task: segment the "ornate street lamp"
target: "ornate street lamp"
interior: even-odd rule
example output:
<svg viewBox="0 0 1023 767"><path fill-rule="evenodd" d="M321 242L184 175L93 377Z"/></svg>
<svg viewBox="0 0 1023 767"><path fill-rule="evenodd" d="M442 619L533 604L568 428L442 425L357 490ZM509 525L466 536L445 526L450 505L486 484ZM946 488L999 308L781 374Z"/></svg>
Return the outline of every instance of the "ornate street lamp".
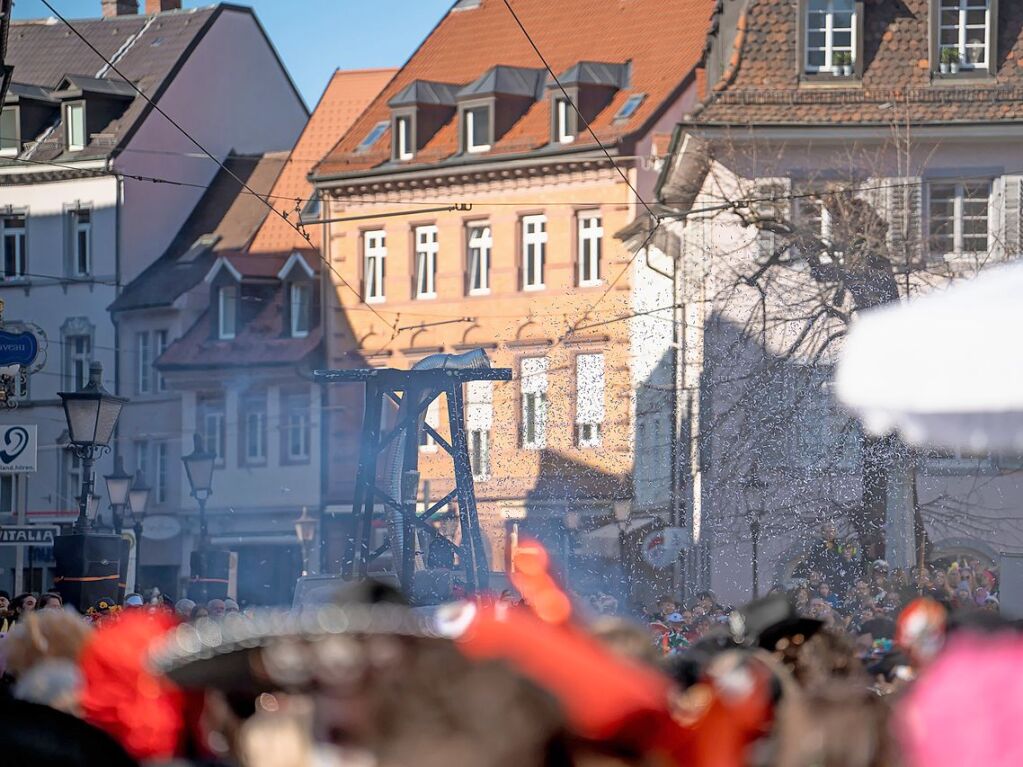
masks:
<svg viewBox="0 0 1023 767"><path fill-rule="evenodd" d="M79 515L75 525L75 532L84 534L91 530L92 524L87 510L94 490L93 465L98 456L109 451L109 444L122 409L127 400L109 393L102 385L102 364L94 361L90 366L89 382L79 391L57 393L62 400L68 427L70 448L82 462L82 485L79 497Z"/></svg>
<svg viewBox="0 0 1023 767"><path fill-rule="evenodd" d="M192 497L196 499L199 506L200 520L200 530L199 551L204 551L208 544L208 529L206 515L206 503L212 492L212 479L216 457L215 453L204 451L200 434L194 434L194 452L182 457L190 487Z"/></svg>
<svg viewBox="0 0 1023 767"><path fill-rule="evenodd" d="M301 546L303 561L303 575L308 575L310 555L310 550L315 539L317 528L317 520L313 517L309 515L307 507L303 507L301 515L294 523L297 537Z"/></svg>
<svg viewBox="0 0 1023 767"><path fill-rule="evenodd" d="M142 471L138 470L135 475L134 481L128 494L128 507L131 514L135 539L135 591L141 594L140 583L140 568L142 547L143 525L146 514L150 493L150 487L146 484Z"/></svg>
<svg viewBox="0 0 1023 767"><path fill-rule="evenodd" d="M109 502L112 512L114 531L120 536L122 529L122 513L128 501L128 496L133 477L124 470L123 457L119 455L116 459L114 472L104 476Z"/></svg>

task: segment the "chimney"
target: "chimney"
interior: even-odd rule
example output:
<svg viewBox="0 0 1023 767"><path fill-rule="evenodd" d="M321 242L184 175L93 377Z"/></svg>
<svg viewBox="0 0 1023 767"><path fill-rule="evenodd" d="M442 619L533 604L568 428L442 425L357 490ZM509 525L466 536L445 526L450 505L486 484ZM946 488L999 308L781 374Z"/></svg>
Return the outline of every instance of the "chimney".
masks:
<svg viewBox="0 0 1023 767"><path fill-rule="evenodd" d="M138 4L137 0L102 0L102 16L105 18L111 18L123 16L134 15L138 13Z"/></svg>
<svg viewBox="0 0 1023 767"><path fill-rule="evenodd" d="M167 11L181 10L182 6L182 0L146 0L145 7L145 14L150 15Z"/></svg>

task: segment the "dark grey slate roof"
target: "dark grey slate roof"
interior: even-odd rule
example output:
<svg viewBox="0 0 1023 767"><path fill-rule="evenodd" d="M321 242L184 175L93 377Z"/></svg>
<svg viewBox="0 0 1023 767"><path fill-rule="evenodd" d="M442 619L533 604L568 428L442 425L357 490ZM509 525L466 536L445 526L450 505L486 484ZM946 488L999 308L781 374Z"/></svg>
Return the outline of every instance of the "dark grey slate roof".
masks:
<svg viewBox="0 0 1023 767"><path fill-rule="evenodd" d="M612 87L619 89L627 89L631 68L629 64L582 61L576 64L558 78L563 85L594 85Z"/></svg>
<svg viewBox="0 0 1023 767"><path fill-rule="evenodd" d="M165 253L126 287L109 308L112 313L171 305L180 296L200 283L219 256L239 251L248 245L268 213L268 208L259 197L244 192L238 182L222 169L214 179ZM287 152L265 154L257 160L251 156L231 156L225 163L226 168L247 184L256 194L269 194L284 165Z"/></svg>
<svg viewBox="0 0 1023 767"><path fill-rule="evenodd" d="M84 150L69 154L64 151L62 130L48 130L40 136L45 141L25 145L34 161L65 161L105 158L129 139L151 108L92 51L63 24L50 19L11 23L6 62L14 66L13 78L25 94L27 85L53 92L70 74L76 87L88 85L91 90L105 88L105 93L132 96L124 112L101 130L101 139L91 140ZM226 9L250 11L233 6L219 5L212 7L162 13L156 16L137 15L73 21L75 28L136 85L152 98L158 98L215 19ZM59 127L60 113L55 109L53 127Z"/></svg>
<svg viewBox="0 0 1023 767"><path fill-rule="evenodd" d="M524 68L499 65L490 69L474 82L458 91L458 98L461 100L480 96L499 95L521 96L541 100L548 72L544 69Z"/></svg>
<svg viewBox="0 0 1023 767"><path fill-rule="evenodd" d="M128 83L124 81L73 74L67 74L52 95L58 98L79 97L91 93L131 100L137 96L136 90Z"/></svg>
<svg viewBox="0 0 1023 767"><path fill-rule="evenodd" d="M54 103L56 102L51 90L38 86L25 84L17 82L12 82L9 87L6 97L6 102L11 103L17 103L22 99Z"/></svg>
<svg viewBox="0 0 1023 767"><path fill-rule="evenodd" d="M459 84L454 84L416 80L409 84L387 103L392 107L399 107L421 105L431 105L456 106L458 95L463 86Z"/></svg>

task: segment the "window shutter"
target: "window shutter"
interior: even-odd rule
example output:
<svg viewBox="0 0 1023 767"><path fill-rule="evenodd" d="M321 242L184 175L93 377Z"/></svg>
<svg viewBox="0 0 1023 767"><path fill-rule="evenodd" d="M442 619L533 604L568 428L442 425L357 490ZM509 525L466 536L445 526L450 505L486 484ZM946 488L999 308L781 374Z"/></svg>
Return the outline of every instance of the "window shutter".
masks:
<svg viewBox="0 0 1023 767"><path fill-rule="evenodd" d="M1021 204L1023 204L1023 195L1021 191L1022 178L1018 176L1007 176L1002 179L1003 184L1002 235L1003 257L1007 259L1016 258L1021 253L1021 217Z"/></svg>
<svg viewBox="0 0 1023 767"><path fill-rule="evenodd" d="M918 263L924 253L923 240L922 179L918 177L899 177L889 179L887 188L888 240L891 256L896 265L911 262Z"/></svg>

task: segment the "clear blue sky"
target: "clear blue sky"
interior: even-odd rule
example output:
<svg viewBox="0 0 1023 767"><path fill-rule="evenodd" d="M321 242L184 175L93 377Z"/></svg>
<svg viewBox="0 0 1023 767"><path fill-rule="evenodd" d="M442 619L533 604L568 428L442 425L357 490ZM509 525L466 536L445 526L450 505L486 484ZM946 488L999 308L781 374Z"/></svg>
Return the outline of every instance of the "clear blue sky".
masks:
<svg viewBox="0 0 1023 767"><path fill-rule="evenodd" d="M403 63L453 3L453 0L234 0L239 4L252 5L310 108L315 105L332 72L337 68L347 69L398 66ZM70 19L100 16L101 0L48 0L60 13ZM51 15L39 0L14 0L15 19L42 18ZM213 5L212 0L184 0L184 8Z"/></svg>

